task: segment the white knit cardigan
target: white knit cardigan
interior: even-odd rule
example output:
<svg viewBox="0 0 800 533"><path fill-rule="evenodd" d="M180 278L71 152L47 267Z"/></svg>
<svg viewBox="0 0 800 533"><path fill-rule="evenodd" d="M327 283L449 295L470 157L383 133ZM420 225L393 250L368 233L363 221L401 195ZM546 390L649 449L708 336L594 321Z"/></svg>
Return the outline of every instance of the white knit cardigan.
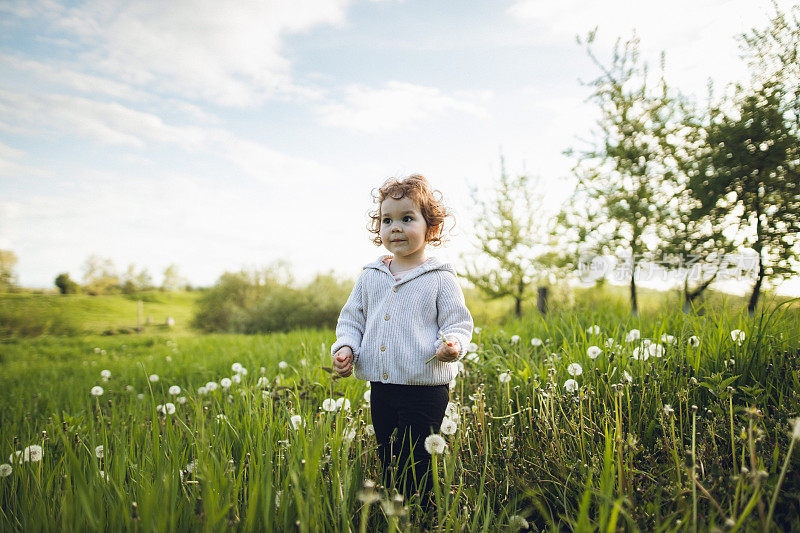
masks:
<svg viewBox="0 0 800 533"><path fill-rule="evenodd" d="M349 346L354 353L354 375L361 379L386 383L420 385L435 385L449 383L457 374L457 363L444 363L436 359L426 363L435 353L440 344L439 333L458 339L461 349L459 357L464 355L472 337L473 321L452 266L432 257L397 281L383 261L384 257L365 266L340 314L336 329L336 340L331 349L332 355L343 346Z"/></svg>

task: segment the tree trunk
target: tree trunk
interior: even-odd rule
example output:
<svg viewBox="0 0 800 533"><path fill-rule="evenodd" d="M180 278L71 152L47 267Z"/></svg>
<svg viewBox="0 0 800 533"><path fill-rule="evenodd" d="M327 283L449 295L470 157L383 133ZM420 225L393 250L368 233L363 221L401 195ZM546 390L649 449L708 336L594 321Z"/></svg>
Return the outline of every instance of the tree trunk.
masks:
<svg viewBox="0 0 800 533"><path fill-rule="evenodd" d="M693 303L708 287L714 280L719 272L719 267L714 275L694 290L690 292L688 285L688 275L685 281L683 295L684 293L683 313L687 314L693 311Z"/></svg>
<svg viewBox="0 0 800 533"><path fill-rule="evenodd" d="M747 309L750 316L754 315L760 294L761 287L764 276L762 260L760 253L759 252L758 270L757 279L752 292L749 300Z"/></svg>
<svg viewBox="0 0 800 533"><path fill-rule="evenodd" d="M537 288L537 307L539 312L543 315L547 314L548 293L548 289L545 285Z"/></svg>
<svg viewBox="0 0 800 533"><path fill-rule="evenodd" d="M522 300L518 297L515 297L515 314L518 319L522 316L521 305Z"/></svg>

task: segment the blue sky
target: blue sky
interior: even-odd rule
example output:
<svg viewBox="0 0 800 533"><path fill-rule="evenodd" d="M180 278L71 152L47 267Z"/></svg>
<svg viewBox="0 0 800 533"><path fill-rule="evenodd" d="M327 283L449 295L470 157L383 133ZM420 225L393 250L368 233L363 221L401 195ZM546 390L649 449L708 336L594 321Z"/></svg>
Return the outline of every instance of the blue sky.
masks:
<svg viewBox="0 0 800 533"><path fill-rule="evenodd" d="M550 207L569 194L571 161L562 152L587 137L596 114L579 80L590 80L598 73L574 38L598 25L597 54L607 59L615 39L637 29L644 57L655 65L661 50L667 53L667 81L701 100L709 77L721 91L730 82L747 79L734 36L766 21L770 3L733 0L654 2L568 0L451 1L213 1L99 0L73 1L0 1L0 247L18 254L17 274L24 286L47 287L61 271L80 279L84 260L92 253L111 258L121 272L131 263L149 269L156 281L171 262L194 284L211 284L224 271L288 260L300 281L321 270L351 276L379 253L364 229L371 204L370 191L388 177L420 171L442 192L456 215L457 226L448 245L434 253L454 261L473 249L470 189L488 187L498 174L501 150L510 171L541 175Z"/></svg>

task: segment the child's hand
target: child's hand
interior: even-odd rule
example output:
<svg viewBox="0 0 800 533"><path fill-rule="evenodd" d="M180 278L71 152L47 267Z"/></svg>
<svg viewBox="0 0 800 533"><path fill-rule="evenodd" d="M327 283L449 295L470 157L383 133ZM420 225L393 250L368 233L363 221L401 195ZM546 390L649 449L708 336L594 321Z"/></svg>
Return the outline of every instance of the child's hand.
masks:
<svg viewBox="0 0 800 533"><path fill-rule="evenodd" d="M453 337L449 337L438 348L435 356L439 361L446 362L450 362L455 361L460 353L460 344L458 340Z"/></svg>
<svg viewBox="0 0 800 533"><path fill-rule="evenodd" d="M352 370L353 352L349 346L344 346L335 353L333 357L333 365L338 375L343 378L352 375Z"/></svg>

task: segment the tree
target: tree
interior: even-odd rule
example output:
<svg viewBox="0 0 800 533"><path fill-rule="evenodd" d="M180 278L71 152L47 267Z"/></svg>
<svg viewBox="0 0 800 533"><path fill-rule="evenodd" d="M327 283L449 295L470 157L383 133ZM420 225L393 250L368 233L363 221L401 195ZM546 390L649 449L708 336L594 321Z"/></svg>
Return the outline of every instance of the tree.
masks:
<svg viewBox="0 0 800 533"><path fill-rule="evenodd" d="M17 280L14 269L18 261L16 254L12 251L8 250L0 250L0 292L9 292L16 288Z"/></svg>
<svg viewBox="0 0 800 533"><path fill-rule="evenodd" d="M137 272L135 265L136 264L130 263L123 277L122 293L131 294L138 292L138 291L149 290L153 288L152 278L147 270L144 268Z"/></svg>
<svg viewBox="0 0 800 533"><path fill-rule="evenodd" d="M161 288L162 291L175 291L179 290L187 284L187 281L180 274L178 270L178 266L173 263L166 268L163 274L163 280Z"/></svg>
<svg viewBox="0 0 800 533"><path fill-rule="evenodd" d="M480 214L475 224L476 241L480 243L480 255L478 260L465 261L466 269L465 277L489 298L512 297L515 303L515 316L520 317L522 313L522 304L528 293L529 288L533 283L547 278L550 256L546 255L549 231L546 218L542 217L543 194L535 194L535 190L541 192L537 179L524 176L513 178L507 174L501 157L501 175L489 199L478 199L478 191L473 191L473 198Z"/></svg>
<svg viewBox="0 0 800 533"><path fill-rule="evenodd" d="M795 133L782 108L786 95L781 82L773 82L751 91L744 91L740 87L736 110L729 114L717 109L715 119L709 128L708 141L713 150L711 160L714 170L714 179L697 178L694 185L707 204L723 206L738 217L740 226L747 236L747 244L756 256L754 285L748 303L748 313L754 314L763 283L767 281L778 281L798 271L797 265L800 260L800 177L798 161L800 157L800 138Z"/></svg>
<svg viewBox="0 0 800 533"><path fill-rule="evenodd" d="M74 294L79 293L80 287L77 282L71 279L68 273L61 273L56 277L54 282L55 286L59 288L61 294Z"/></svg>
<svg viewBox="0 0 800 533"><path fill-rule="evenodd" d="M640 63L636 36L625 42L617 41L610 67L605 67L593 54L591 47L595 35L592 31L586 40L587 53L601 71L601 75L589 84L594 90L591 97L599 106L598 131L592 147L579 153L573 172L578 181L572 200L560 217L561 224L573 228L579 242L581 255L590 254L623 258L627 261L632 314L638 314L636 278L640 263L654 261L665 236L664 223L669 214L670 202L677 192L673 179L674 170L666 164L662 140L674 126L675 105L662 74L655 91L649 87L647 65ZM574 151L568 150L567 155L573 155Z"/></svg>
<svg viewBox="0 0 800 533"><path fill-rule="evenodd" d="M120 287L120 280L113 262L110 258L103 258L93 254L86 259L83 266L83 286L86 292L91 295L96 295L112 293L118 291Z"/></svg>

